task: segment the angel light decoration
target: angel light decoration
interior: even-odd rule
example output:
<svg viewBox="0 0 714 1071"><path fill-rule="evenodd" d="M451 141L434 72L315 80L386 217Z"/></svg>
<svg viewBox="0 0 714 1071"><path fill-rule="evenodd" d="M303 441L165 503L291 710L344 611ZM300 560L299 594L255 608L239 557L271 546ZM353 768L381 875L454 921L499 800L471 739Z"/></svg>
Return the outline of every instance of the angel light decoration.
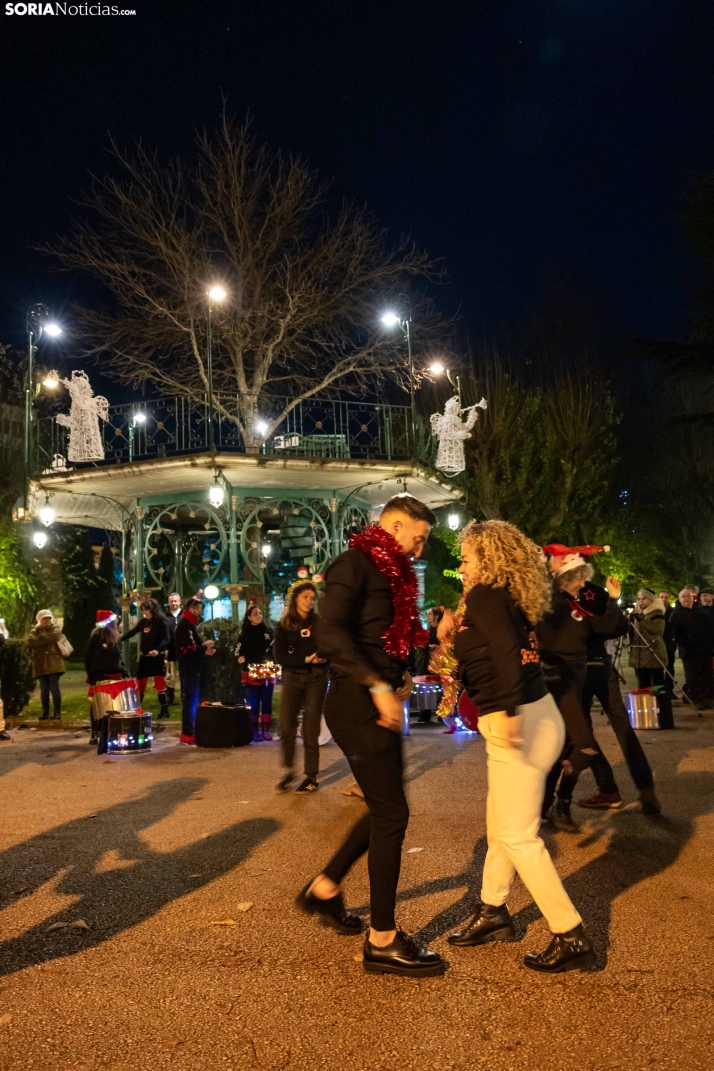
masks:
<svg viewBox="0 0 714 1071"><path fill-rule="evenodd" d="M99 424L99 419L108 420L108 400L102 396L94 396L87 374L80 370L73 370L71 380L60 380L70 393L71 407L69 415L61 414L56 417L57 423L70 429L67 458L71 461L76 462L103 460L105 456Z"/></svg>
<svg viewBox="0 0 714 1071"><path fill-rule="evenodd" d="M432 434L439 439L436 467L447 476L454 476L465 469L464 441L469 437L478 415L476 411L478 408L487 409L487 403L484 397L479 403L461 410L458 397L453 397L446 402L444 414L436 413L431 415ZM466 419L461 419L461 413L467 414Z"/></svg>

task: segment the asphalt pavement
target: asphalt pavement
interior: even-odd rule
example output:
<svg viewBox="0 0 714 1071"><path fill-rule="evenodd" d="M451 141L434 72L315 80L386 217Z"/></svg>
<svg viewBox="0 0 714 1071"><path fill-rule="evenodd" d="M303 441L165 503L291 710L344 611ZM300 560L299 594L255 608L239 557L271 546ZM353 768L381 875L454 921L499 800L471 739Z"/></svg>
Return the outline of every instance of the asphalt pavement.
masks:
<svg viewBox="0 0 714 1071"><path fill-rule="evenodd" d="M342 794L352 779L336 745L322 748L321 790L313 796L275 793L280 758L276 742L222 752L183 747L172 730L162 734L151 754L98 758L83 734L20 730L0 750L0 1070L7 1071L86 1069L201 1071L313 1071L441 1071L484 1067L494 1071L582 1071L714 1068L714 920L711 907L714 866L714 715L699 718L678 706L675 731L642 733L665 811L658 819L643 816L612 732L598 715L599 738L613 765L627 805L617 813L575 811L583 823L581 834L543 833L597 950L597 969L544 979L523 968L522 955L548 944L548 929L518 880L510 900L519 941L459 952L446 944L445 936L469 916L477 899L485 844L485 755L480 736L444 736L439 727L417 730L405 741L412 817L406 840L398 909L399 924L447 956L451 967L442 978L418 980L363 974L360 938L338 936L293 909L294 895L320 868L365 805ZM368 895L366 864L361 862L345 884L346 903L366 915ZM582 778L583 795L593 789L590 773Z"/></svg>

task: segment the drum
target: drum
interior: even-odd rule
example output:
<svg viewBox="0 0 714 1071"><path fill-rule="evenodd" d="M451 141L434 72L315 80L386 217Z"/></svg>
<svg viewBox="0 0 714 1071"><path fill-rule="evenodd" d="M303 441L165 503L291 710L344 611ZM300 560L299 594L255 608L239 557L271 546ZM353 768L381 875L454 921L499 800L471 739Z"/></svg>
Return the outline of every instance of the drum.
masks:
<svg viewBox="0 0 714 1071"><path fill-rule="evenodd" d="M628 712L630 723L633 729L640 730L660 729L659 716L659 710L657 698L654 694L647 692L629 692L627 696Z"/></svg>
<svg viewBox="0 0 714 1071"><path fill-rule="evenodd" d="M151 722L151 714L138 710L112 713L108 714L108 736L107 743L108 753L120 754L125 753L146 752L151 750L152 735Z"/></svg>
<svg viewBox="0 0 714 1071"><path fill-rule="evenodd" d="M197 707L194 729L195 743L200 748L229 748L246 746L252 742L253 731L250 708L246 706L231 706L220 704L202 704Z"/></svg>
<svg viewBox="0 0 714 1071"><path fill-rule="evenodd" d="M91 698L94 717L98 719L112 712L138 710L140 706L137 680L132 678L120 680L111 680L101 681L90 687L89 693Z"/></svg>
<svg viewBox="0 0 714 1071"><path fill-rule="evenodd" d="M462 723L467 730L478 733L479 708L472 703L468 696L467 692L463 690L459 698L456 712Z"/></svg>
<svg viewBox="0 0 714 1071"><path fill-rule="evenodd" d="M443 693L440 678L432 676L418 676L413 678L413 688L411 698L411 709L419 711L434 711L438 709Z"/></svg>

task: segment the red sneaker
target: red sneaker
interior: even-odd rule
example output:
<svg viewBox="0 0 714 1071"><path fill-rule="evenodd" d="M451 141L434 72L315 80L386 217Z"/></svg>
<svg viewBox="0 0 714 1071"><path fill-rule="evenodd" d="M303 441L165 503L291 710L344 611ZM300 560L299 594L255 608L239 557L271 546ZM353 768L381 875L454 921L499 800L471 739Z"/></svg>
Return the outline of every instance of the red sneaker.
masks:
<svg viewBox="0 0 714 1071"><path fill-rule="evenodd" d="M597 792L591 796L581 799L577 801L578 806L586 808L597 809L618 809L623 806L623 802L619 793L608 794Z"/></svg>
<svg viewBox="0 0 714 1071"><path fill-rule="evenodd" d="M189 736L181 733L180 738L180 742L186 744L195 745L195 739L193 735Z"/></svg>
<svg viewBox="0 0 714 1071"><path fill-rule="evenodd" d="M456 733L457 730L456 727L452 727L445 730L443 731L445 735L450 735Z"/></svg>

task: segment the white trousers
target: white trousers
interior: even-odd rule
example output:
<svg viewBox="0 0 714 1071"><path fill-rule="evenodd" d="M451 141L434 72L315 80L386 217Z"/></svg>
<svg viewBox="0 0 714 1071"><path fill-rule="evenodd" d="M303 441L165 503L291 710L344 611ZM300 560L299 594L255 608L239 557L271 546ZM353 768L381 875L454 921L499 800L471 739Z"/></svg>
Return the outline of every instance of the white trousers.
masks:
<svg viewBox="0 0 714 1071"><path fill-rule="evenodd" d="M505 745L501 736L505 712L480 717L478 728L486 740L488 785L486 822L488 849L483 871L481 897L485 905L500 906L506 902L515 874L519 875L554 933L563 933L572 929L582 921L565 890L549 854L538 832L546 777L562 750L566 738L563 720L552 696L549 694L536 702L518 707L521 743L513 748Z"/></svg>

